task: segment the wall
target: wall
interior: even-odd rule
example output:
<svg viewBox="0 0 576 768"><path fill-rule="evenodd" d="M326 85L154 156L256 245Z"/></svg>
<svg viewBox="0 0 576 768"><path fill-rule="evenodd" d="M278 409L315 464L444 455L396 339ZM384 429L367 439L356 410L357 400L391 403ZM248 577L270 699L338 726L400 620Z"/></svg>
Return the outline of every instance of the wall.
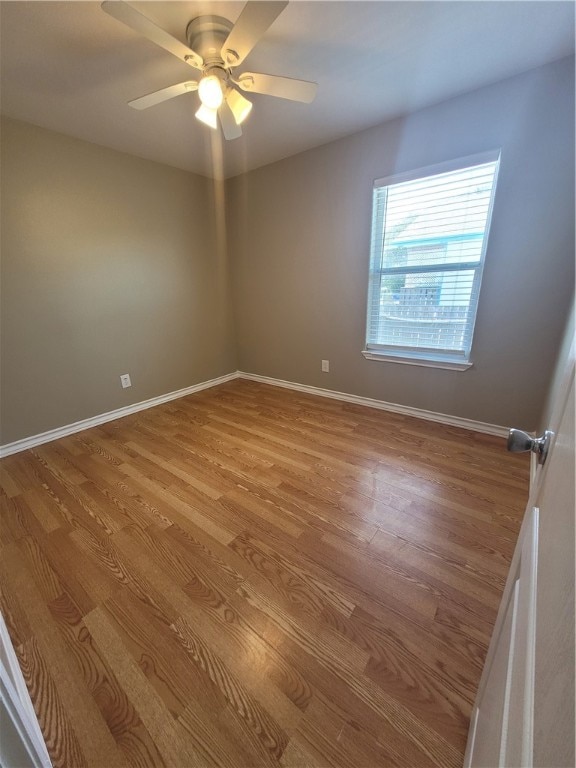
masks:
<svg viewBox="0 0 576 768"><path fill-rule="evenodd" d="M576 352L575 345L575 335L576 307L573 302L566 326L563 339L558 353L554 372L548 392L538 430L538 435L547 429L557 429L552 423L553 408L566 397L569 380L567 373L570 369L569 364L573 363Z"/></svg>
<svg viewBox="0 0 576 768"><path fill-rule="evenodd" d="M534 429L539 423L574 285L574 59L566 59L549 65L237 177L229 182L231 263L233 267L240 370L506 426ZM473 367L463 373L363 359L373 179L493 149L502 148L500 173L472 355ZM320 359L330 359L330 374L321 373Z"/></svg>
<svg viewBox="0 0 576 768"><path fill-rule="evenodd" d="M547 394L574 286L574 59L561 61L257 170L227 182L228 228L223 225L223 188L209 180L8 119L2 121L1 443L5 444L222 375L236 369L496 424L535 429L543 422ZM458 372L365 360L360 353L363 348L373 179L486 150L502 147L502 162L470 370ZM231 317L228 258L232 261L235 316ZM131 373L133 388L121 390L119 374ZM330 359L331 373L320 373L320 359Z"/></svg>
<svg viewBox="0 0 576 768"><path fill-rule="evenodd" d="M214 196L219 192L207 179L70 138L31 125L6 119L2 121L2 187L1 444L7 443L191 385L236 370L235 339L231 324L229 276L221 233L216 231ZM118 376L129 372L134 386L123 391Z"/></svg>

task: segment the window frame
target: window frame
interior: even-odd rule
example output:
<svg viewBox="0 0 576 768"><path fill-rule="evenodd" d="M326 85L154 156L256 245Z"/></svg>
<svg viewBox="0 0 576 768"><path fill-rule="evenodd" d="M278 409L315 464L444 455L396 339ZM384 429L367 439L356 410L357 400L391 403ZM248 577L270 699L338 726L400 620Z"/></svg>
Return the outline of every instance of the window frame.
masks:
<svg viewBox="0 0 576 768"><path fill-rule="evenodd" d="M481 284L493 213L501 156L501 148L488 151L376 179L373 183L371 236L370 243L368 284L366 307L365 345L362 354L366 359L457 370L466 370L472 366L471 351L478 310ZM374 269L376 242L382 244L384 239L385 207L376 204L378 192L385 187L473 167L488 163L495 163L493 180L480 257L478 261L471 262L439 263ZM473 318L468 328L465 348L461 350L445 350L438 348L412 347L401 345L374 344L367 340L371 327L371 318L374 301L380 302L382 278L397 273L403 275L430 272L447 272L451 271L474 271L471 294L476 296Z"/></svg>

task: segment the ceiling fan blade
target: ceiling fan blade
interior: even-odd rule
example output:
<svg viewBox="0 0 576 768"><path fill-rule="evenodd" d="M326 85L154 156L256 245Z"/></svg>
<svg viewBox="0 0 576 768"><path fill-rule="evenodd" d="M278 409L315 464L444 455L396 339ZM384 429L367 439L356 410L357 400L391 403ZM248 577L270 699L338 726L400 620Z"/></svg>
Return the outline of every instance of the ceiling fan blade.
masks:
<svg viewBox="0 0 576 768"><path fill-rule="evenodd" d="M317 89L317 83L278 76L259 73L252 73L248 72L242 74L236 82L239 87L246 92L258 93L282 98L305 103L310 103L314 100Z"/></svg>
<svg viewBox="0 0 576 768"><path fill-rule="evenodd" d="M198 82L194 81L188 81L170 86L148 94L128 102L129 106L139 110L148 108L164 101L188 92L196 91L198 88Z"/></svg>
<svg viewBox="0 0 576 768"><path fill-rule="evenodd" d="M108 14L117 20L125 24L151 41L174 55L189 65L201 69L204 61L201 56L175 38L148 18L121 0L105 0L100 7Z"/></svg>
<svg viewBox="0 0 576 768"><path fill-rule="evenodd" d="M262 36L288 4L287 0L271 2L253 0L247 2L224 44L221 51L221 56L228 67L234 67L240 64L251 51Z"/></svg>
<svg viewBox="0 0 576 768"><path fill-rule="evenodd" d="M237 125L232 111L225 99L221 105L218 111L223 133L226 140L232 140L238 138L242 135L242 131L239 125Z"/></svg>

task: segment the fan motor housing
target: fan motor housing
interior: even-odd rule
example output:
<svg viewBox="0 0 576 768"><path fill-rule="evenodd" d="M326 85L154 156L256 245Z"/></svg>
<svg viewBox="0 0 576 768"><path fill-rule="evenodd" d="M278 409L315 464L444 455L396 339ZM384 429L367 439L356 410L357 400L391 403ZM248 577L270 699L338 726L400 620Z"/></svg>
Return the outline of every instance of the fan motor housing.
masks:
<svg viewBox="0 0 576 768"><path fill-rule="evenodd" d="M189 22L186 31L187 40L191 49L201 55L206 66L215 65L223 66L224 63L221 56L221 50L234 24L223 17L212 15L204 15L196 18Z"/></svg>

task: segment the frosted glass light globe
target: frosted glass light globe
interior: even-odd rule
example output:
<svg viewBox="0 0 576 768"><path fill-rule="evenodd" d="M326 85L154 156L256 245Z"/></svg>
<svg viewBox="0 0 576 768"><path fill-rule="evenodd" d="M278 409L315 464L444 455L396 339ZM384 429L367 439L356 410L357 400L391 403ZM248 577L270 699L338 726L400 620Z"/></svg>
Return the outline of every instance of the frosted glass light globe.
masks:
<svg viewBox="0 0 576 768"><path fill-rule="evenodd" d="M214 75L209 75L202 78L199 84L198 91L201 102L207 107L211 109L218 109L222 103L223 97L222 89L219 78Z"/></svg>

